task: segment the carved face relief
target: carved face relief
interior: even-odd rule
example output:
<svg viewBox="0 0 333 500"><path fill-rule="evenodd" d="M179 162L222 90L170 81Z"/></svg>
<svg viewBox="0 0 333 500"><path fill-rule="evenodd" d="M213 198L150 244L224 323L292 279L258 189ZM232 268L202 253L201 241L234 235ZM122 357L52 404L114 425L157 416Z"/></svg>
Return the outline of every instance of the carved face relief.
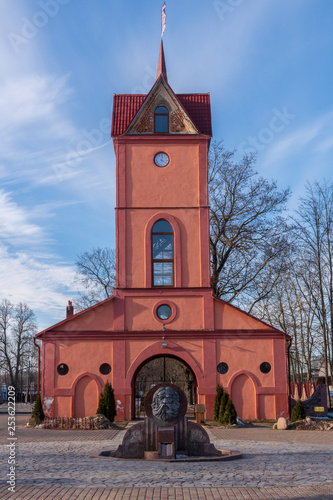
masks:
<svg viewBox="0 0 333 500"><path fill-rule="evenodd" d="M179 397L178 393L171 387L162 387L156 391L153 397L152 405L152 412L155 417L163 421L167 422L177 418L179 411L180 404Z"/></svg>

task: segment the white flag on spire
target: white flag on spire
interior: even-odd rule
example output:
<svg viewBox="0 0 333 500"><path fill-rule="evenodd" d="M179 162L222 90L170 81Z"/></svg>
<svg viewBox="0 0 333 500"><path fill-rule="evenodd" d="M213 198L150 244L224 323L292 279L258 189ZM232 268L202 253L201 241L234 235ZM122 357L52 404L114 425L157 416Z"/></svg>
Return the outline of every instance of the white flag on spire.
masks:
<svg viewBox="0 0 333 500"><path fill-rule="evenodd" d="M166 27L166 4L164 1L162 8L162 31L161 36L162 38Z"/></svg>

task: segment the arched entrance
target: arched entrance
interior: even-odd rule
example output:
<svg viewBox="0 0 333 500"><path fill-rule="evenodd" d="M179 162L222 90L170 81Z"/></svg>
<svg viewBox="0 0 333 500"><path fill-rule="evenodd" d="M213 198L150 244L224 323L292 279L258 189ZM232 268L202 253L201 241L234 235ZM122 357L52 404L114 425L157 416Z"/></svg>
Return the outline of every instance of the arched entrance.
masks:
<svg viewBox="0 0 333 500"><path fill-rule="evenodd" d="M74 417L80 417L93 416L96 412L98 404L98 388L96 382L92 378L88 376L83 376L77 383L75 388L74 411Z"/></svg>
<svg viewBox="0 0 333 500"><path fill-rule="evenodd" d="M251 420L256 418L255 399L255 388L253 383L251 379L245 374L239 374L235 379L232 384L231 394L232 400L235 406L237 413L240 418L245 419Z"/></svg>
<svg viewBox="0 0 333 500"><path fill-rule="evenodd" d="M154 386L162 382L168 382L178 386L183 390L187 398L188 404L188 412L193 414L196 400L197 381L193 371L189 365L179 358L168 355L164 356L161 355L148 359L140 365L133 377L132 386L132 415L136 418L144 417L144 399L149 390Z"/></svg>

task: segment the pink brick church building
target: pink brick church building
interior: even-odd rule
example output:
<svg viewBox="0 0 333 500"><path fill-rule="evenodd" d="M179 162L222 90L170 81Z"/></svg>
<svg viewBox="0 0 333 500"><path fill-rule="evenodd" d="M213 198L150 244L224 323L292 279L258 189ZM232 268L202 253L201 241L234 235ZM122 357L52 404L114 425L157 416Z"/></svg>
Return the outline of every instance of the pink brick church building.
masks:
<svg viewBox="0 0 333 500"><path fill-rule="evenodd" d="M107 379L112 383L117 403L117 419L134 419L137 413L137 404L151 386L161 381L185 382L189 403L205 404L207 419L212 419L216 386L219 382L231 396L239 416L245 419L273 419L288 415L288 337L282 332L214 296L210 283L208 172L208 150L212 134L209 94L175 94L168 82L163 47L161 42L157 79L148 95L114 95L112 132L117 165L116 240L117 281L113 296L42 331L36 337L42 340L42 397L49 416L90 416L96 413L99 396Z"/></svg>

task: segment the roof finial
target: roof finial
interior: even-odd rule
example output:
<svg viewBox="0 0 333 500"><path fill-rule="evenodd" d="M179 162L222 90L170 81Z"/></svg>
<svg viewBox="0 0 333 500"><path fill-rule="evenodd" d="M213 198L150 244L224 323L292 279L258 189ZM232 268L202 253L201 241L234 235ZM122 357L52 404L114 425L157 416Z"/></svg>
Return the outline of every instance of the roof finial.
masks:
<svg viewBox="0 0 333 500"><path fill-rule="evenodd" d="M164 53L163 45L163 41L161 39L160 50L158 65L157 74L157 78L158 80L160 76L163 76L164 79L167 83L167 73L165 60Z"/></svg>
<svg viewBox="0 0 333 500"><path fill-rule="evenodd" d="M167 83L167 73L165 59L164 55L163 40L163 36L166 26L166 5L165 0L162 6L162 20L161 41L159 59L157 73L157 81L161 75L164 79Z"/></svg>

